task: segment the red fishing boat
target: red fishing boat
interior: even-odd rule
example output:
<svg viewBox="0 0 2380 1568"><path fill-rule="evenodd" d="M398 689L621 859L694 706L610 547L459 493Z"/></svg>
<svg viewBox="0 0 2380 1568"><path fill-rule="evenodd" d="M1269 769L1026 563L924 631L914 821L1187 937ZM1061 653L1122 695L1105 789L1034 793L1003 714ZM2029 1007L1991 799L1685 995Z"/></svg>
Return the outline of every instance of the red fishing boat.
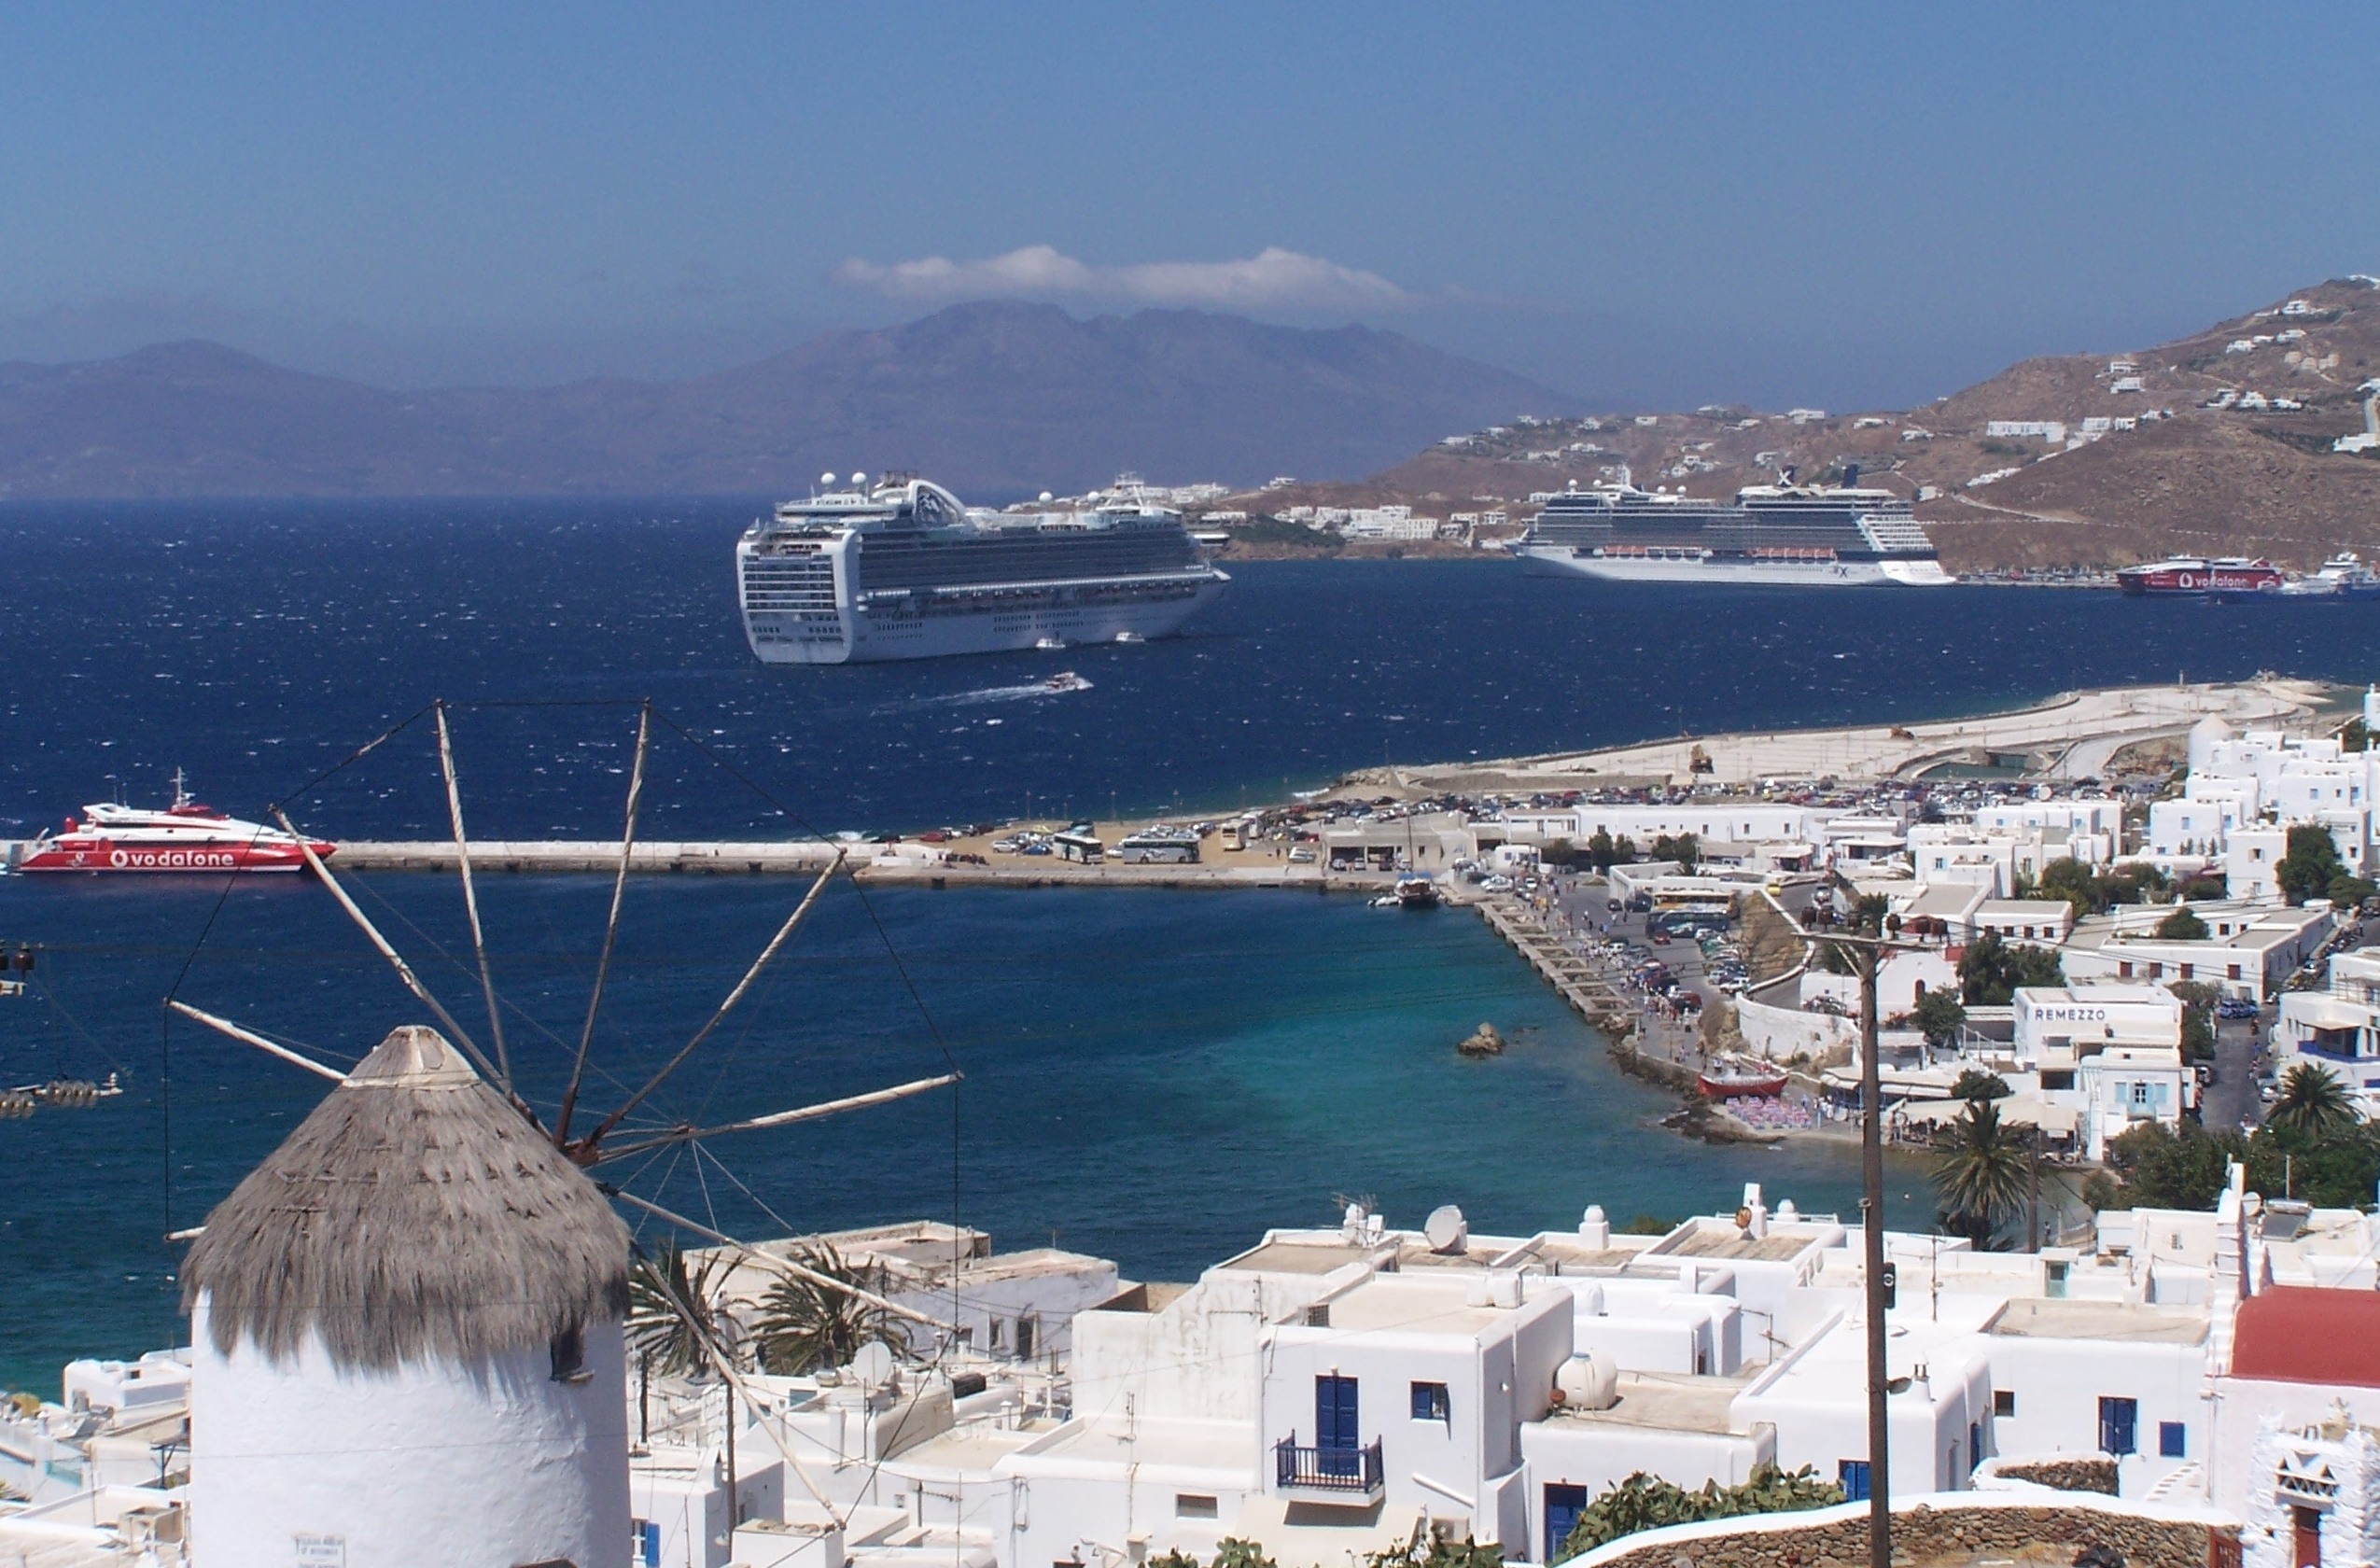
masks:
<svg viewBox="0 0 2380 1568"><path fill-rule="evenodd" d="M16 869L25 872L144 873L297 872L305 868L304 851L297 838L278 828L239 819L190 799L180 770L175 771L174 803L161 811L105 803L85 805L79 818L68 817L61 833L45 833L21 847ZM336 853L334 844L309 840L308 845L318 859Z"/></svg>
<svg viewBox="0 0 2380 1568"><path fill-rule="evenodd" d="M2118 585L2124 594L2137 595L2222 595L2276 593L2286 581L2282 573L2266 559L2177 557L2159 562L2124 568L2117 573Z"/></svg>

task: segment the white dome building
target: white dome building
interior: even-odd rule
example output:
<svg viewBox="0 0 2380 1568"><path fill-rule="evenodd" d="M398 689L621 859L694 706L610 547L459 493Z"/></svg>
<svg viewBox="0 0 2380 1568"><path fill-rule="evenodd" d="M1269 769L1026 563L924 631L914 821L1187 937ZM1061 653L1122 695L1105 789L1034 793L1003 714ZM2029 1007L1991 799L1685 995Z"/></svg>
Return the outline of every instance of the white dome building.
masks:
<svg viewBox="0 0 2380 1568"><path fill-rule="evenodd" d="M611 1567L626 1557L629 1528L624 1352L629 1235L605 1197L434 1030L411 1026L394 1030L211 1215L184 1268L184 1302L192 1318L191 1547L195 1568L286 1568L294 1561L365 1568Z"/></svg>

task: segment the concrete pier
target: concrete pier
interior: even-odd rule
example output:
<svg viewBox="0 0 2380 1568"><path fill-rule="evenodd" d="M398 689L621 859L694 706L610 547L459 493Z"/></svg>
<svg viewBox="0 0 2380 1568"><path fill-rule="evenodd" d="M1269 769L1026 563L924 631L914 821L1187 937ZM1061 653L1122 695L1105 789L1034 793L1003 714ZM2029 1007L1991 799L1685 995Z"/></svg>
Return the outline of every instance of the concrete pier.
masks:
<svg viewBox="0 0 2380 1568"><path fill-rule="evenodd" d="M630 857L631 872L726 875L806 873L815 875L832 861L835 847L817 841L688 842L657 841L635 845ZM611 873L621 861L618 842L587 841L474 841L469 847L474 873ZM351 870L455 871L459 857L452 841L343 841L330 863L334 872Z"/></svg>

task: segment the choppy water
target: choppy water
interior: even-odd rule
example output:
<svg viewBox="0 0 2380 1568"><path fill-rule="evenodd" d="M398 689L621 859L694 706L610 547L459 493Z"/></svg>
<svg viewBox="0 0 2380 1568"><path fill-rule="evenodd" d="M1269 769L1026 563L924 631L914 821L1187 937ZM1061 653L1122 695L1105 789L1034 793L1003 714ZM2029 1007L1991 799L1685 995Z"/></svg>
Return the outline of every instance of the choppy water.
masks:
<svg viewBox="0 0 2380 1568"><path fill-rule="evenodd" d="M761 670L747 656L732 612L728 547L744 513L725 507L335 507L0 510L10 589L0 609L0 833L125 788L155 799L176 764L226 807L279 798L431 697L495 704L456 713L474 831L492 836L614 832L633 710L597 705L651 695L677 724L657 746L646 832L657 835L781 830L777 802L825 828L910 827L1035 810L1236 804L1380 761L1507 754L1741 725L1923 717L1997 707L2076 685L2278 670L2359 681L2376 674L2373 606L2220 609L2054 591L1952 590L1930 594L1651 592L1526 579L1505 563L1251 565L1195 637L1132 647L833 670ZM1626 1216L1730 1206L1746 1178L1817 1209L1849 1204L1853 1164L1832 1150L1710 1151L1645 1126L1667 1102L1613 1073L1581 1027L1475 921L1281 893L881 892L870 911L839 887L777 976L653 1109L707 1124L961 1066L965 1089L790 1132L737 1138L635 1171L637 1191L746 1231L956 1214L1017 1245L1050 1239L1114 1256L1142 1277L1183 1278L1276 1224L1328 1221L1336 1194L1372 1194L1403 1224L1449 1200L1497 1230L1570 1224L1589 1200ZM131 1092L97 1109L0 1123L0 1382L48 1388L68 1354L132 1352L174 1336L167 1229L191 1224L318 1099L318 1082L160 1015L167 989L347 1061L413 1011L319 890L301 884L0 880L0 940L51 944L38 996L0 1005L0 1079L124 1071ZM791 881L644 879L632 883L617 980L598 1028L596 1105L693 1029L799 891ZM490 922L524 1078L549 1099L566 1068L608 888L598 878L490 880ZM443 832L428 736L420 725L301 799L301 820L346 836ZM354 879L469 1026L457 899L441 878ZM1517 1040L1500 1061L1461 1063L1451 1045L1483 1018ZM1091 689L1043 695L1037 683L1068 666ZM1899 1216L1929 1211L1912 1173Z"/></svg>

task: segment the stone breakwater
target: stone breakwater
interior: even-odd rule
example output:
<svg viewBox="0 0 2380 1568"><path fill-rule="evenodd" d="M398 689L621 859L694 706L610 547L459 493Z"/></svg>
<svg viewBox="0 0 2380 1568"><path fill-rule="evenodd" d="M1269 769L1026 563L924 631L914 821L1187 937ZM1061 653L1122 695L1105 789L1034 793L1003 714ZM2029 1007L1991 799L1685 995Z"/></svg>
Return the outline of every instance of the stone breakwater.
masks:
<svg viewBox="0 0 2380 1568"><path fill-rule="evenodd" d="M1966 1563L1985 1556L2069 1564L2087 1547L2112 1550L2128 1568L2205 1568L2239 1561L2237 1529L2185 1518L2164 1518L2051 1503L2039 1505L1895 1508L1891 1543L1896 1564ZM1867 1568L1869 1534L1864 1506L1853 1518L1847 1508L1821 1510L1806 1527L1785 1523L1796 1515L1767 1516L1762 1528L1741 1528L1710 1533L1664 1531L1615 1542L1575 1561L1580 1568Z"/></svg>

